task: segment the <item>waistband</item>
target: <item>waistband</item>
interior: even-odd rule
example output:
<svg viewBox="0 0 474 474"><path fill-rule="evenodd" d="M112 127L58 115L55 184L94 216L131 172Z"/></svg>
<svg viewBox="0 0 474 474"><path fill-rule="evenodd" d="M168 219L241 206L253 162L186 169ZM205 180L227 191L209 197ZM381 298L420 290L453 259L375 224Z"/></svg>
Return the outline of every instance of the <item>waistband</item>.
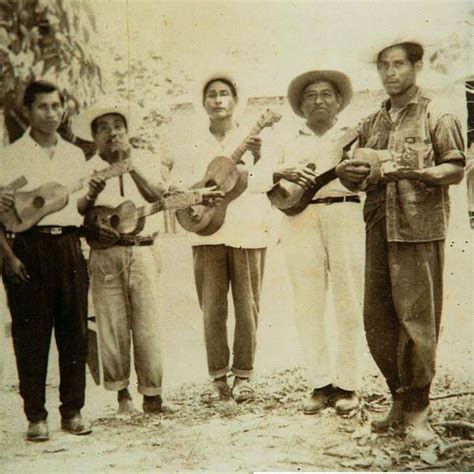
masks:
<svg viewBox="0 0 474 474"><path fill-rule="evenodd" d="M348 196L330 197L313 199L310 203L311 204L325 204L327 205L335 203L348 202L353 202L360 203L361 201L359 196L350 195Z"/></svg>
<svg viewBox="0 0 474 474"><path fill-rule="evenodd" d="M27 233L38 233L52 235L56 236L63 235L72 234L81 235L82 227L72 226L35 226L24 232Z"/></svg>
<svg viewBox="0 0 474 474"><path fill-rule="evenodd" d="M150 246L154 244L155 238L154 236L122 236L118 241L113 244L115 246Z"/></svg>

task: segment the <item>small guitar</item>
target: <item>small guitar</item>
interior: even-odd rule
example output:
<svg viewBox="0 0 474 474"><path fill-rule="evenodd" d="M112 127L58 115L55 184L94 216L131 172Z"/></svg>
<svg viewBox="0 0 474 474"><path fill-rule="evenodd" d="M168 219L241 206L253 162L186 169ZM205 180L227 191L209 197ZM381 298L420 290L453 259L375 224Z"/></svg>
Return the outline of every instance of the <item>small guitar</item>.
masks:
<svg viewBox="0 0 474 474"><path fill-rule="evenodd" d="M324 172L317 177L314 184L309 189L305 189L299 185L284 179L279 180L276 184L267 194L273 205L287 215L292 216L300 213L306 208L319 190L324 186L337 178L334 167ZM346 132L338 141L336 146L343 150L347 150L358 138L358 128L353 128ZM316 167L314 163L309 163L307 166L314 170Z"/></svg>
<svg viewBox="0 0 474 474"><path fill-rule="evenodd" d="M181 193L171 194L155 202L137 208L132 201L126 201L116 207L100 206L96 206L90 209L86 214L83 225L87 228L93 228L101 225L112 228L121 235L132 235L137 234L143 230L145 222L145 218L150 215L169 209L181 209L201 203L203 199L203 190L198 189ZM107 248L113 245L113 242L105 244L98 242L86 233L86 239L92 248L101 249Z"/></svg>
<svg viewBox="0 0 474 474"><path fill-rule="evenodd" d="M101 171L93 173L91 176L80 178L69 186L65 186L55 182L49 182L40 186L34 190L15 193L14 204L9 211L0 215L0 221L6 229L12 232L22 232L27 230L37 223L45 216L63 209L67 204L69 199L69 195L78 191L84 187L92 176L100 176L106 179L119 176L131 170L132 166L130 159L113 164Z"/></svg>
<svg viewBox="0 0 474 474"><path fill-rule="evenodd" d="M201 205L189 207L176 212L177 220L184 229L202 235L210 235L214 233L223 225L228 204L242 194L247 187L247 182L248 174L246 170L239 170L236 165L247 150L245 144L248 138L253 135L257 135L266 127L271 126L281 119L281 115L271 111L267 110L260 118L250 132L230 157L220 156L214 158L209 164L203 179L191 187L191 189L201 188L213 186L217 186L217 189L225 193L223 200L218 206L213 207L209 207Z"/></svg>

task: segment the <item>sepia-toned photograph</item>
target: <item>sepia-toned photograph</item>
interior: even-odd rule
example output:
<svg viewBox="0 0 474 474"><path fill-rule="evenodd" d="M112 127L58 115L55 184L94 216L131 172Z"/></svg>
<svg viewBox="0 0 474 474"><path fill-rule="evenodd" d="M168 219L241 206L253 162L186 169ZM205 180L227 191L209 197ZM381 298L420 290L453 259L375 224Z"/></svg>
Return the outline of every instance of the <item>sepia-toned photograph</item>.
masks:
<svg viewBox="0 0 474 474"><path fill-rule="evenodd" d="M0 466L3 473L314 472L469 472L474 470L474 4L468 1L374 0L0 0Z"/></svg>

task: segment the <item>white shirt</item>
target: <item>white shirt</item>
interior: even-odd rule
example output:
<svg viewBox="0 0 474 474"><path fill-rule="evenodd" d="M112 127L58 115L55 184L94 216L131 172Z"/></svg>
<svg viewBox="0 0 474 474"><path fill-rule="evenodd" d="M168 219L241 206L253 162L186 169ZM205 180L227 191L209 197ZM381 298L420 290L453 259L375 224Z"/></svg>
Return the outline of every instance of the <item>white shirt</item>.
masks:
<svg viewBox="0 0 474 474"><path fill-rule="evenodd" d="M277 144L267 148L263 148L264 153L249 179L249 187L254 190L260 190L269 191L273 186L273 172L282 165L294 166L311 163L316 164L316 171L320 174L333 168L338 164L343 155L343 151L340 147L339 141L349 128L334 126L322 136L316 135L305 123L299 130ZM355 194L342 185L338 178L324 186L315 194L315 198L346 196Z"/></svg>
<svg viewBox="0 0 474 474"><path fill-rule="evenodd" d="M266 248L271 241L270 231L273 210L267 197L264 193L253 193L247 189L237 198L229 203L224 223L218 231L208 236L202 236L189 232L189 239L192 245L217 245L222 244L236 248ZM217 156L230 156L244 139L249 132L241 127L236 127L229 132L221 143L209 131L208 123L194 130L193 137L188 136L186 143L176 144L173 151L175 162L172 172L171 183L182 189L186 189L203 179L208 165ZM246 164L250 173L253 166L253 155L247 151L241 159Z"/></svg>
<svg viewBox="0 0 474 474"><path fill-rule="evenodd" d="M28 129L21 138L2 150L0 182L3 186L23 175L29 183L18 191L31 191L48 182L55 182L65 186L71 186L87 175L85 156L81 149L63 139L57 134L57 143L52 154L50 149L41 147L30 135L30 129ZM68 204L61 210L46 216L37 225L70 226L79 226L82 222L82 216L78 213L77 204L78 193L70 194Z"/></svg>
<svg viewBox="0 0 474 474"><path fill-rule="evenodd" d="M137 207L150 205L144 198L129 173L122 175L123 189L124 193L122 197L120 190L120 177L115 177L107 180L105 188L99 195L94 204L97 206L117 207L125 201L132 201ZM160 160L147 150L131 148L131 158L133 166L145 177L150 184L156 185L162 183L162 178L160 169L161 165ZM144 229L140 233L141 236L150 235L158 231L159 225L159 216L157 213L146 217ZM96 153L87 163L88 172L91 174L95 171L100 171L108 167L108 163Z"/></svg>

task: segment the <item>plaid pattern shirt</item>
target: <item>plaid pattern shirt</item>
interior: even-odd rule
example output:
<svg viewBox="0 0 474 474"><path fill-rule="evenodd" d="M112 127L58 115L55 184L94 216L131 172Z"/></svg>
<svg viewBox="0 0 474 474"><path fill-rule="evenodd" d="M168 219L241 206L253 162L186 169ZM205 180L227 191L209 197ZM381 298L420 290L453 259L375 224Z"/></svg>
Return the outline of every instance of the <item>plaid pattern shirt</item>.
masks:
<svg viewBox="0 0 474 474"><path fill-rule="evenodd" d="M458 119L430 98L419 88L411 101L401 110L394 122L390 116L388 109L390 100L383 102L380 110L363 121L360 126L359 147L371 148L377 150L388 150L394 155L403 155L407 141L421 154L420 160L425 168L451 162L465 165L464 144L461 126ZM364 218L368 229L385 216L387 220L387 233L388 241L399 242L425 242L445 239L450 209L448 186L431 185L415 180L402 179L396 182L380 183L368 189L364 210Z"/></svg>

